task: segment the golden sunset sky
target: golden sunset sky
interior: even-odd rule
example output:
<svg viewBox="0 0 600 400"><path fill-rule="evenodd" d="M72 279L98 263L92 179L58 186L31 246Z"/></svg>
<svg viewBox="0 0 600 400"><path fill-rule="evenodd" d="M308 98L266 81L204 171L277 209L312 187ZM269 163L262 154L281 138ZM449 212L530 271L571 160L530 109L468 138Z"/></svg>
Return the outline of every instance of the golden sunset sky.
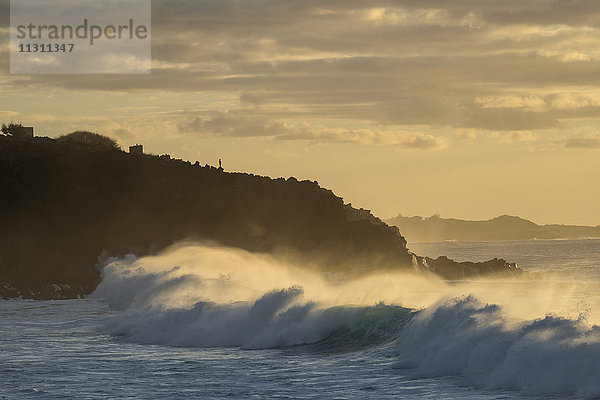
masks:
<svg viewBox="0 0 600 400"><path fill-rule="evenodd" d="M1 27L0 119L35 126L36 135L53 137L83 128L116 138L123 147L142 142L146 151L215 165L221 157L226 170L318 181L355 206L370 209L378 216L442 214L445 218L486 219L502 214L518 215L540 223L600 224L600 0L407 0L403 1L311 0L166 0L153 2L152 41L153 69L150 75L9 75L9 1L0 1Z"/></svg>

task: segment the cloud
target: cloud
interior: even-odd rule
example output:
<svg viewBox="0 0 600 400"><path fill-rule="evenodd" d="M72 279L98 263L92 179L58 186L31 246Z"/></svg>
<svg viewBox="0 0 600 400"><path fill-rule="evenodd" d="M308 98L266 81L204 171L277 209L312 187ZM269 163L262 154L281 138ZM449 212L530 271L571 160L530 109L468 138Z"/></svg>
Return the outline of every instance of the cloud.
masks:
<svg viewBox="0 0 600 400"><path fill-rule="evenodd" d="M79 91L209 93L234 95L240 102L226 105L235 114L203 116L197 121L187 121L188 128L226 136L263 135L282 138L306 135L302 128L281 122L293 119L320 120L331 129L342 121L358 121L363 125L395 125L398 131L420 130L422 126L513 132L560 128L562 119L600 118L600 93L597 84L600 61L600 37L596 24L600 17L600 3L594 0L519 0L493 1L459 0L451 2L439 0L375 0L367 2L355 0L295 1L261 0L155 0L153 4L153 73L147 76L1 76L12 89L59 87ZM343 137L369 137L367 133L346 132ZM322 140L338 135L321 129ZM260 108L261 116L258 120L248 108ZM427 146L427 140L415 140L413 147ZM5 47L8 35L1 35L0 49Z"/></svg>
<svg viewBox="0 0 600 400"><path fill-rule="evenodd" d="M482 131L475 129L470 129L460 128L455 130L454 135L455 138L461 140L474 140L480 136L482 132Z"/></svg>
<svg viewBox="0 0 600 400"><path fill-rule="evenodd" d="M19 116L20 115L18 112L11 110L0 110L0 118L14 118Z"/></svg>
<svg viewBox="0 0 600 400"><path fill-rule="evenodd" d="M537 140L538 136L535 132L529 131L516 131L510 132L502 135L502 141L507 142L532 142Z"/></svg>
<svg viewBox="0 0 600 400"><path fill-rule="evenodd" d="M428 134L400 130L391 128L385 129L362 128L358 129L335 128L305 123L294 124L273 120L256 115L250 115L233 111L226 111L222 112L214 112L192 118L181 125L179 131L183 134L190 134L211 137L224 137L267 138L283 141L305 141L313 143L353 143L377 145L389 145L407 149L429 150L445 148L447 144L445 139Z"/></svg>
<svg viewBox="0 0 600 400"><path fill-rule="evenodd" d="M580 108L589 107L600 106L600 93L593 97L579 94L567 93L563 93L558 95L553 99L552 103L552 107L556 109L565 110L572 110Z"/></svg>
<svg viewBox="0 0 600 400"><path fill-rule="evenodd" d="M412 149L439 149L447 147L447 144L445 140L434 136L420 133L416 134L410 135L399 146Z"/></svg>
<svg viewBox="0 0 600 400"><path fill-rule="evenodd" d="M215 112L207 116L199 116L186 123L180 128L180 132L185 133L196 133L202 135L207 135L237 137L258 137L262 136L273 137L287 135L295 129L282 122L272 121L267 119L226 111L228 112Z"/></svg>
<svg viewBox="0 0 600 400"><path fill-rule="evenodd" d="M500 96L495 96L479 97L475 98L475 103L483 108L524 108L533 111L543 111L547 109L546 103L542 98L535 96L502 95Z"/></svg>
<svg viewBox="0 0 600 400"><path fill-rule="evenodd" d="M577 136L569 138L564 142L564 147L568 148L577 149L595 149L600 148L600 134L592 134L584 136Z"/></svg>
<svg viewBox="0 0 600 400"><path fill-rule="evenodd" d="M555 128L560 127L560 121L550 112L530 112L526 110L518 108L491 108L483 109L469 110L464 120L459 122L461 127L467 127L479 129L484 129L496 131L524 131Z"/></svg>

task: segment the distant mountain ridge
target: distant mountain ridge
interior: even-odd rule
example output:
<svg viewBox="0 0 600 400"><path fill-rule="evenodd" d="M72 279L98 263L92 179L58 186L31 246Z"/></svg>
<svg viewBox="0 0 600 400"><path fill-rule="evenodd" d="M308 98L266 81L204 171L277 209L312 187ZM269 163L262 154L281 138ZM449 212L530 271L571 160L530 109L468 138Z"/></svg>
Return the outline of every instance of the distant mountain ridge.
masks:
<svg viewBox="0 0 600 400"><path fill-rule="evenodd" d="M472 221L449 218L442 218L438 215L424 218L419 216L407 217L400 215L394 218L384 221L388 224L398 227L408 242L426 242L454 240L459 241L496 241L519 240L548 239L567 239L600 238L600 227L555 224L547 225L539 225L531 221L516 216L504 215L486 221Z"/></svg>

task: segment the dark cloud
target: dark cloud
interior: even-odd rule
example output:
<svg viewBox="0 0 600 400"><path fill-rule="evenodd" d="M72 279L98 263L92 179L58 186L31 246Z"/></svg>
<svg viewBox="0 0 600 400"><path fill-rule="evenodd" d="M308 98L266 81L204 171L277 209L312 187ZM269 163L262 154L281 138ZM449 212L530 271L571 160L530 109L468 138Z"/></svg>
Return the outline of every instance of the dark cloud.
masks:
<svg viewBox="0 0 600 400"><path fill-rule="evenodd" d="M201 135L227 136L234 137L254 137L263 136L274 137L288 134L291 129L283 123L269 120L253 116L230 112L216 112L209 115L196 117L181 127L180 130L183 133L195 133Z"/></svg>
<svg viewBox="0 0 600 400"><path fill-rule="evenodd" d="M400 145L403 147L413 149L435 149L443 146L443 142L440 141L440 139L430 135L415 135L414 137L407 140Z"/></svg>
<svg viewBox="0 0 600 400"><path fill-rule="evenodd" d="M379 124L443 126L504 131L525 131L560 127L561 118L600 118L596 103L570 109L552 107L552 98L565 87L593 87L597 85L600 62L593 57L600 40L594 27L600 20L600 2L583 0L456 0L375 0L367 2L356 0L154 0L152 32L154 67L150 76L14 76L8 81L13 87L56 86L76 90L215 92L233 93L241 99L238 112L189 121L184 129L212 131L220 135L245 136L254 131L277 137L288 135L291 128L279 121L302 115L315 119L359 119ZM526 105L484 107L474 99L525 92L538 94L549 105L544 109L535 109ZM242 113L246 106L263 107L270 105L271 115L259 120ZM414 147L427 147L425 140L415 142ZM0 10L8 3L0 0ZM296 130L291 133L296 138L301 134Z"/></svg>
<svg viewBox="0 0 600 400"><path fill-rule="evenodd" d="M552 113L533 112L529 112L522 109L506 108L500 108L496 109L476 109L471 111L466 119L460 125L472 128L485 129L499 131L509 131L528 130L556 128L560 126L559 121L553 118Z"/></svg>
<svg viewBox="0 0 600 400"><path fill-rule="evenodd" d="M189 118L179 128L179 132L183 134L210 137L243 137L254 138L259 137L282 141L302 140L314 143L346 143L379 144L389 145L407 149L425 150L442 148L446 146L445 140L431 135L418 132L399 131L392 129L355 129L333 128L312 125L305 123L299 125L289 124L246 111L220 111L218 112L207 112L197 116Z"/></svg>
<svg viewBox="0 0 600 400"><path fill-rule="evenodd" d="M595 149L600 148L600 135L590 135L586 136L577 136L569 138L565 141L564 145L566 148L581 149Z"/></svg>

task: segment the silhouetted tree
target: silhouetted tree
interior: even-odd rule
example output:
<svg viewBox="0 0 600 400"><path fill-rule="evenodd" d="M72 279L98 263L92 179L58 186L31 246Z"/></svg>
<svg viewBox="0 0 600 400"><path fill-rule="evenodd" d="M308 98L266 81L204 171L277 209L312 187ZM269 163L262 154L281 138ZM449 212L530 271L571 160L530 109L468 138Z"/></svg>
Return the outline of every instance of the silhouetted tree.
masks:
<svg viewBox="0 0 600 400"><path fill-rule="evenodd" d="M65 135L59 137L58 140L63 141L69 140L88 144L112 148L117 149L121 149L117 142L113 139L99 134L87 131L75 131L75 132Z"/></svg>
<svg viewBox="0 0 600 400"><path fill-rule="evenodd" d="M26 130L23 126L22 124L16 124L11 122L7 125L3 122L1 130L3 134L7 136L11 136L19 139L29 137L29 135Z"/></svg>

